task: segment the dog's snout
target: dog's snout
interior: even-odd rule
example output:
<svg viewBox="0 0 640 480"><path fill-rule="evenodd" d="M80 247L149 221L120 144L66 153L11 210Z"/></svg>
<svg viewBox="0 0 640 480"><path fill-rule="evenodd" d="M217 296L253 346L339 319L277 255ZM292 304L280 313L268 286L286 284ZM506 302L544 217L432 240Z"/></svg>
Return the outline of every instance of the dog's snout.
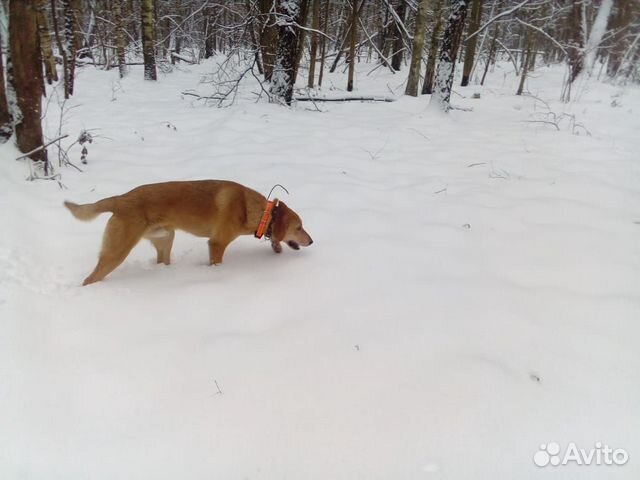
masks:
<svg viewBox="0 0 640 480"><path fill-rule="evenodd" d="M312 245L313 243L313 239L309 238L309 241L308 246Z"/></svg>

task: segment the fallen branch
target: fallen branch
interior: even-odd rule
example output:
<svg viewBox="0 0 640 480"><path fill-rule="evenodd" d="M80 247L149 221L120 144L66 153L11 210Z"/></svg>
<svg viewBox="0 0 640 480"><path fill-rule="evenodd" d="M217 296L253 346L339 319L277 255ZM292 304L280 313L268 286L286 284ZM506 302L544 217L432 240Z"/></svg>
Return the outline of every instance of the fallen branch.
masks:
<svg viewBox="0 0 640 480"><path fill-rule="evenodd" d="M192 59L186 57L175 52L171 52L171 57L174 58L178 59L190 64L196 64L196 62Z"/></svg>
<svg viewBox="0 0 640 480"><path fill-rule="evenodd" d="M302 96L304 97L294 97L294 100L302 102L308 101L317 102L336 102L359 101L388 102L393 102L397 99L390 97L377 97L373 96L349 97L337 97L333 98Z"/></svg>
<svg viewBox="0 0 640 480"><path fill-rule="evenodd" d="M65 134L53 140L26 153L21 156L16 158L16 161L19 160L29 157L34 153L47 148L50 145L58 141L67 137L68 137L68 134Z"/></svg>

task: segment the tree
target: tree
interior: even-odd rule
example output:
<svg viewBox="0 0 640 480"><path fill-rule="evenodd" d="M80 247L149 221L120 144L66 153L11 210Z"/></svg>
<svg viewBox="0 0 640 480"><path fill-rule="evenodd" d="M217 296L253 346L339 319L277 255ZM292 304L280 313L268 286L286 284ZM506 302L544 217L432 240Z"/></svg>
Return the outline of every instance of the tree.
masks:
<svg viewBox="0 0 640 480"><path fill-rule="evenodd" d="M450 98L454 75L455 62L457 55L467 10L467 0L456 0L451 13L448 19L441 47L435 82L435 89L430 104L436 105L441 111L448 112L450 109Z"/></svg>
<svg viewBox="0 0 640 480"><path fill-rule="evenodd" d="M9 54L7 63L8 101L12 111L18 149L24 153L28 153L44 144L41 122L41 101L43 80L41 56L38 41L37 7L36 0L12 0L9 5L10 10L9 21ZM32 160L44 162L45 173L48 174L46 151L42 149L29 155Z"/></svg>
<svg viewBox="0 0 640 480"><path fill-rule="evenodd" d="M37 0L36 4L37 12L38 33L41 52L44 66L45 76L47 83L51 84L58 79L54 55L53 54L49 25L45 10L45 7L47 0Z"/></svg>
<svg viewBox="0 0 640 480"><path fill-rule="evenodd" d="M347 91L353 91L354 74L356 59L356 46L358 31L357 25L358 21L358 7L357 0L351 0L352 11L351 14L350 42L349 53L349 69L348 76Z"/></svg>
<svg viewBox="0 0 640 480"><path fill-rule="evenodd" d="M323 78L325 64L326 54L326 35L323 35L321 42L321 51L320 70L318 78L318 86L321 87ZM325 9L323 23L323 31L327 31L328 23L331 10L330 7L331 4L328 1L325 5Z"/></svg>
<svg viewBox="0 0 640 480"><path fill-rule="evenodd" d="M295 61L297 57L298 37L298 25L300 24L302 12L299 1L291 0L279 0L277 12L278 12L278 42L275 65L273 71L270 91L273 96L288 105L291 104L293 93Z"/></svg>
<svg viewBox="0 0 640 480"><path fill-rule="evenodd" d="M313 31L311 35L310 56L309 65L308 88L314 88L315 72L318 44L318 31L320 27L320 0L313 0L312 19L312 25Z"/></svg>
<svg viewBox="0 0 640 480"><path fill-rule="evenodd" d="M276 22L275 7L274 0L259 0L259 4L262 20L262 30L260 38L260 47L262 55L264 74L266 80L271 81L273 71L276 61L276 52L278 44L278 26Z"/></svg>
<svg viewBox="0 0 640 480"><path fill-rule="evenodd" d="M215 33L213 15L213 7L208 5L203 9L204 23L204 58L207 59L213 56L214 51L216 47L215 44Z"/></svg>
<svg viewBox="0 0 640 480"><path fill-rule="evenodd" d="M522 95L526 79L529 72L533 67L536 53L535 51L536 47L536 32L534 31L530 32L528 30L525 34L524 45L525 45L524 49L526 53L523 52L523 58L520 82L515 95Z"/></svg>
<svg viewBox="0 0 640 480"><path fill-rule="evenodd" d="M443 0L435 0L434 15L434 24L430 41L430 46L428 54L428 58L424 81L423 85L422 94L433 94L433 82L435 73L436 59L438 51L438 42L442 25L442 6Z"/></svg>
<svg viewBox="0 0 640 480"><path fill-rule="evenodd" d="M394 37L392 59L392 68L396 71L400 71L403 58L404 48L403 37L403 33L401 29L402 23L404 22L406 14L406 4L404 0L399 0L399 4L396 13L397 17L394 23ZM388 8L393 8L390 4Z"/></svg>
<svg viewBox="0 0 640 480"><path fill-rule="evenodd" d="M63 8L64 24L64 33L62 43L62 48L65 54L65 61L63 65L64 70L65 88L65 99L73 95L75 78L75 72L77 48L77 40L76 33L78 30L77 20L80 10L78 0L61 0L61 4Z"/></svg>
<svg viewBox="0 0 640 480"><path fill-rule="evenodd" d="M13 132L12 119L8 106L5 85L5 77L2 57L0 54L0 143L5 143L11 136ZM2 39L0 36L0 45L2 45Z"/></svg>
<svg viewBox="0 0 640 480"><path fill-rule="evenodd" d="M125 48L124 27L122 19L121 0L113 0L112 6L114 18L114 27L116 31L115 33L116 39L116 53L119 72L119 77L123 78L126 74L127 69L125 55Z"/></svg>
<svg viewBox="0 0 640 480"><path fill-rule="evenodd" d="M469 84L470 76L473 66L475 57L476 45L478 36L475 35L467 41L464 58L463 73L462 75L461 86L466 86ZM480 0L473 0L471 12L471 19L469 25L469 32L472 33L476 32L480 26L480 24L482 13L482 6L483 2Z"/></svg>
<svg viewBox="0 0 640 480"><path fill-rule="evenodd" d="M417 13L415 28L414 39L411 63L405 93L407 95L414 96L418 96L418 86L422 60L423 54L425 35L427 15L428 0L420 0Z"/></svg>
<svg viewBox="0 0 640 480"><path fill-rule="evenodd" d="M157 75L155 59L155 54L154 39L155 35L154 8L154 0L142 0L141 18L142 22L142 37L144 68L144 80L157 80Z"/></svg>

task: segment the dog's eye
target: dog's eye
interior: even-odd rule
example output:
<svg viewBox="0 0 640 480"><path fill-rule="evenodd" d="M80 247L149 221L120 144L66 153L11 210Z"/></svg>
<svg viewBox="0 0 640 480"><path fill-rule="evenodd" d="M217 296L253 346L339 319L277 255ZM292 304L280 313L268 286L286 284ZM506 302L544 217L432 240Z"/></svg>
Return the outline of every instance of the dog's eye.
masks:
<svg viewBox="0 0 640 480"><path fill-rule="evenodd" d="M302 226L298 226L296 229L296 231L301 231L302 230Z"/></svg>

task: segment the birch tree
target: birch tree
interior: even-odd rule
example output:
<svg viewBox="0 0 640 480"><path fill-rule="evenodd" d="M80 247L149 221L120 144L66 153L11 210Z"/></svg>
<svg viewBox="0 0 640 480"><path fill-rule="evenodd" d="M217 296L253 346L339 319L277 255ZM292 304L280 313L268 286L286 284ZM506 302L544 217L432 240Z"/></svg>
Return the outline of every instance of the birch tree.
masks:
<svg viewBox="0 0 640 480"><path fill-rule="evenodd" d="M455 62L464 25L465 18L467 10L467 0L455 0L452 11L447 21L447 25L444 34L441 47L435 81L435 88L430 103L444 112L450 111L450 98L454 75Z"/></svg>
<svg viewBox="0 0 640 480"><path fill-rule="evenodd" d="M38 38L40 45L41 54L44 66L45 77L48 84L52 84L54 81L58 81L58 77L55 60L53 53L49 24L45 10L46 6L47 0L37 0L36 4L37 12Z"/></svg>
<svg viewBox="0 0 640 480"><path fill-rule="evenodd" d="M308 88L313 88L315 79L315 70L317 57L318 43L318 31L320 27L320 0L312 0L313 4L312 9L312 27L313 31L311 34L310 57L309 64Z"/></svg>
<svg viewBox="0 0 640 480"><path fill-rule="evenodd" d="M73 95L75 79L75 74L77 47L77 40L76 35L78 28L76 19L80 11L78 0L61 0L61 4L63 9L64 27L62 43L62 49L64 50L66 61L64 62L65 98L68 98Z"/></svg>
<svg viewBox="0 0 640 480"><path fill-rule="evenodd" d="M275 64L272 75L270 92L273 97L288 105L291 104L293 93L295 61L297 57L298 35L298 26L300 23L302 13L299 0L279 0L277 9L278 17L277 21L278 29L278 44L276 54Z"/></svg>
<svg viewBox="0 0 640 480"><path fill-rule="evenodd" d="M352 7L351 18L350 43L349 54L349 67L348 76L347 91L353 91L354 76L356 60L356 46L358 31L358 9L357 0L351 0Z"/></svg>
<svg viewBox="0 0 640 480"><path fill-rule="evenodd" d="M125 48L124 27L122 17L121 0L113 0L112 7L113 11L116 42L116 54L119 73L119 77L122 78L126 75L127 71L125 52Z"/></svg>
<svg viewBox="0 0 640 480"><path fill-rule="evenodd" d="M142 42L144 65L144 80L157 80L157 75L155 58L154 33L154 0L142 0L141 10L142 36Z"/></svg>

